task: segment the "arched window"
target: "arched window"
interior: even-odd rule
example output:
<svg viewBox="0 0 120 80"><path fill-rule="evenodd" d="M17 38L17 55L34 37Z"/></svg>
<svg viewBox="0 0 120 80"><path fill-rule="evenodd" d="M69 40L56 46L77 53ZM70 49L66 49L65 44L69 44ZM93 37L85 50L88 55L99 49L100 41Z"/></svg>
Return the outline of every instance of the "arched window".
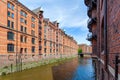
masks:
<svg viewBox="0 0 120 80"><path fill-rule="evenodd" d="M7 44L7 51L10 52L14 52L14 44Z"/></svg>
<svg viewBox="0 0 120 80"><path fill-rule="evenodd" d="M14 33L12 32L7 32L7 39L10 40L14 40Z"/></svg>

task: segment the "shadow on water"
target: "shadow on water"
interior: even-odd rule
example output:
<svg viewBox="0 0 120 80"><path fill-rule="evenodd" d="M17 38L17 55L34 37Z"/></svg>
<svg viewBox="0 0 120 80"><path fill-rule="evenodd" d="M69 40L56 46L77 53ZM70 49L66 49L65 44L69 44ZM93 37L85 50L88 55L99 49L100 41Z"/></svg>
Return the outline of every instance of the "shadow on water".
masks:
<svg viewBox="0 0 120 80"><path fill-rule="evenodd" d="M44 66L37 67L29 70L27 70L20 72L14 73L6 76L2 76L1 75L0 80L95 80L94 75L94 68L92 64L92 59L90 58L77 58L63 62L51 64Z"/></svg>

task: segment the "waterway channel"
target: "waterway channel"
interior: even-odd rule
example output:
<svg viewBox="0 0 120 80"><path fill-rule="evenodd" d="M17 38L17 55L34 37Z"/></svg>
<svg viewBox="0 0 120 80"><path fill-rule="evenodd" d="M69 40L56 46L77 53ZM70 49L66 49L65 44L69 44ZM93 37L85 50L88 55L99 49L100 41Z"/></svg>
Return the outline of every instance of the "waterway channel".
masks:
<svg viewBox="0 0 120 80"><path fill-rule="evenodd" d="M21 72L16 72L5 76L1 76L0 79L1 80L95 80L95 74L94 67L92 63L92 59L90 58L73 58L75 59L65 61L63 62L56 63L47 65L34 68L27 70L25 70Z"/></svg>

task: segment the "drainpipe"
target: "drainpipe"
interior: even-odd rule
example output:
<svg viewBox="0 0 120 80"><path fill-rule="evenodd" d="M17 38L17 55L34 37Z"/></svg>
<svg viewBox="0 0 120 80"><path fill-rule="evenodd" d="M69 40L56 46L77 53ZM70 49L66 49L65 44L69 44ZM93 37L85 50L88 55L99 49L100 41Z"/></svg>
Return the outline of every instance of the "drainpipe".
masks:
<svg viewBox="0 0 120 80"><path fill-rule="evenodd" d="M104 0L104 44L105 56L106 60L105 58L106 62L105 67L107 71L108 60L108 56L107 45L107 0Z"/></svg>
<svg viewBox="0 0 120 80"><path fill-rule="evenodd" d="M17 29L16 34L16 71L19 71L18 58L18 31L17 33L18 29L18 2L16 0L16 10L17 8L16 13L16 31Z"/></svg>

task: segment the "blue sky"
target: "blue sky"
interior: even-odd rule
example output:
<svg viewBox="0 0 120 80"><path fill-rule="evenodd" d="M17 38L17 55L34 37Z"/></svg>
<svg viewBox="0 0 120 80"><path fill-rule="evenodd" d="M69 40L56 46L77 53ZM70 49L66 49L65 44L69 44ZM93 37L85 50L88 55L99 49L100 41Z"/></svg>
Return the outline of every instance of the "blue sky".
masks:
<svg viewBox="0 0 120 80"><path fill-rule="evenodd" d="M44 12L44 16L45 18L49 18L51 21L55 21L57 20L60 24L60 28L64 29L66 33L74 37L74 38L78 43L79 44L83 43L90 44L86 39L87 37L88 31L87 26L87 22L88 18L86 12L87 14L87 8L84 4L84 0L18 0L25 5L30 9L32 10L39 7L43 7L42 8Z"/></svg>

